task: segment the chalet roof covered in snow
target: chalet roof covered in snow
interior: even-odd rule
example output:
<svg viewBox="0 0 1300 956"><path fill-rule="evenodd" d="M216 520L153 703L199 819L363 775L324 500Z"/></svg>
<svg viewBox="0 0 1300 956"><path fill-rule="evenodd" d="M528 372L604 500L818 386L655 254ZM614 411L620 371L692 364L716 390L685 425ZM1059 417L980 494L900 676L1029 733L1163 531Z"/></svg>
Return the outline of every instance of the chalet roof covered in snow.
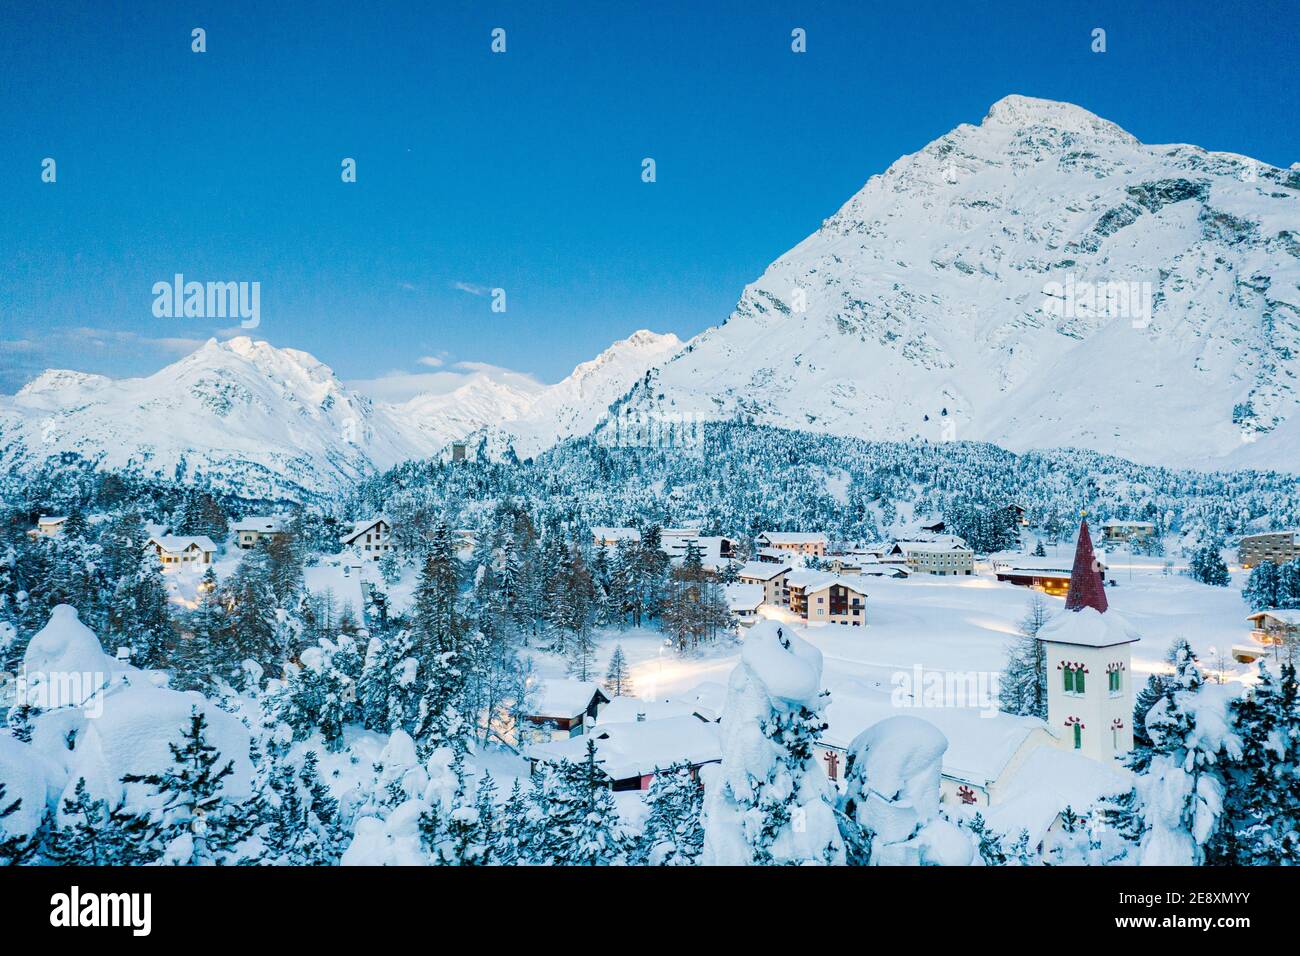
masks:
<svg viewBox="0 0 1300 956"><path fill-rule="evenodd" d="M634 722L641 720L660 720L673 717L694 716L694 710L688 702L669 700L647 700L635 697L618 696L602 708L596 722L596 726Z"/></svg>
<svg viewBox="0 0 1300 956"><path fill-rule="evenodd" d="M1270 618L1285 626L1291 627L1300 626L1300 609L1287 609L1272 608L1256 611L1246 617L1248 621L1259 621L1264 618Z"/></svg>
<svg viewBox="0 0 1300 956"><path fill-rule="evenodd" d="M900 541L896 543L903 554L909 554L914 552L925 553L942 553L954 551L971 551L962 538L955 536L943 536L930 540Z"/></svg>
<svg viewBox="0 0 1300 956"><path fill-rule="evenodd" d="M381 522L391 528L393 523L384 515L378 515L373 517L359 520L354 522L351 531L342 536L341 540L344 544L348 544Z"/></svg>
<svg viewBox="0 0 1300 956"><path fill-rule="evenodd" d="M598 542L613 542L618 541L639 542L641 538L640 532L637 528L623 527L593 527L591 531L594 539Z"/></svg>
<svg viewBox="0 0 1300 956"><path fill-rule="evenodd" d="M284 523L283 519L277 516L250 516L233 523L230 528L235 532L255 532L261 534L272 534L282 532Z"/></svg>
<svg viewBox="0 0 1300 956"><path fill-rule="evenodd" d="M896 564L890 564L868 561L863 563L859 572L860 576L906 578L911 575L911 571L904 566Z"/></svg>
<svg viewBox="0 0 1300 956"><path fill-rule="evenodd" d="M1132 520L1108 519L1101 524L1105 528L1126 528L1130 529L1145 528L1154 529L1154 522Z"/></svg>
<svg viewBox="0 0 1300 956"><path fill-rule="evenodd" d="M762 585L756 584L733 583L725 586L725 592L729 607L734 612L753 612L764 602L764 590Z"/></svg>
<svg viewBox="0 0 1300 956"><path fill-rule="evenodd" d="M791 571L786 578L787 586L809 590L815 589L830 583L836 577L832 573L824 571L808 569L797 569Z"/></svg>
<svg viewBox="0 0 1300 956"><path fill-rule="evenodd" d="M751 561L745 563L738 568L737 573L739 577L767 581L790 571L792 567L788 564L771 562Z"/></svg>
<svg viewBox="0 0 1300 956"><path fill-rule="evenodd" d="M1008 779L1000 784L1002 796L997 805L981 810L993 831L1014 836L1023 828L1029 831L1031 848L1040 843L1060 812L1068 806L1081 813L1102 797L1126 792L1132 788L1135 775L1115 762L1100 763L1072 750L1051 746L1040 746L1030 751Z"/></svg>
<svg viewBox="0 0 1300 956"><path fill-rule="evenodd" d="M828 539L824 533L810 532L762 532L758 537L774 546L787 545L796 545L825 544Z"/></svg>
<svg viewBox="0 0 1300 956"><path fill-rule="evenodd" d="M823 590L834 585L838 585L862 595L866 593L861 582L839 575L824 571L808 570L798 570L790 572L786 579L787 583L790 587L801 588L804 592L809 594Z"/></svg>
<svg viewBox="0 0 1300 956"><path fill-rule="evenodd" d="M592 682L556 678L540 680L536 686L535 701L530 714L536 717L564 719L572 718L586 711L595 697L599 696L602 701L608 700L598 685Z"/></svg>
<svg viewBox="0 0 1300 956"><path fill-rule="evenodd" d="M148 543L159 547L169 553L181 553L192 548L196 548L202 552L215 552L216 546L208 536L190 536L163 535L150 538Z"/></svg>
<svg viewBox="0 0 1300 956"><path fill-rule="evenodd" d="M647 775L665 769L677 762L687 762L694 766L719 761L722 755L718 726L689 715L661 719L597 725L588 735L529 746L524 755L533 760L565 760L580 761L585 758L588 740L594 741L597 760L602 770L614 781Z"/></svg>
<svg viewBox="0 0 1300 956"><path fill-rule="evenodd" d="M684 704L691 708L691 712L702 719L717 722L720 718L727 694L727 685L714 681L705 681L671 698L669 702Z"/></svg>
<svg viewBox="0 0 1300 956"><path fill-rule="evenodd" d="M992 557L999 573L1007 571L1015 571L1036 572L1041 574L1058 573L1066 577L1071 573L1073 562L1072 557L1038 557L1030 555L1011 554Z"/></svg>
<svg viewBox="0 0 1300 956"><path fill-rule="evenodd" d="M684 559L690 544L694 544L700 554L702 564L706 567L719 567L723 563L722 552L723 542L728 539L720 536L701 536L663 540L663 549L674 563L681 563Z"/></svg>
<svg viewBox="0 0 1300 956"><path fill-rule="evenodd" d="M345 605L349 605L359 624L364 620L363 615L365 604L361 569L344 563L319 565L304 568L304 587L311 594L318 597L332 594L336 602L336 610L340 612Z"/></svg>
<svg viewBox="0 0 1300 956"><path fill-rule="evenodd" d="M949 741L943 760L943 773L952 779L982 787L997 779L1029 736L1037 731L1047 732L1045 722L1036 718L1012 715L997 711L983 711L972 708L918 707L914 709L901 709L893 705L888 697L858 698L834 696L825 713L828 728L822 739L825 745L845 750L862 731L890 717L910 713L935 725Z"/></svg>

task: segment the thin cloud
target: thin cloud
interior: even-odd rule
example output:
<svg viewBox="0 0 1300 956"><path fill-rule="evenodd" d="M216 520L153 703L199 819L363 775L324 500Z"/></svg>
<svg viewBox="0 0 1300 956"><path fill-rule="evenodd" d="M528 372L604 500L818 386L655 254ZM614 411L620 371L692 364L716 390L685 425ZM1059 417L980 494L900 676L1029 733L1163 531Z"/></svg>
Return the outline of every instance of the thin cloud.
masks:
<svg viewBox="0 0 1300 956"><path fill-rule="evenodd" d="M124 358L138 360L143 355L154 354L168 359L189 354L203 345L204 339L181 337L157 337L142 335L134 331L86 326L54 330L37 337L28 337L0 342L0 393L11 393L47 369L60 368L91 372L106 372L105 363L115 366Z"/></svg>
<svg viewBox="0 0 1300 956"><path fill-rule="evenodd" d="M430 372L412 372L404 370L393 370L371 379L351 380L345 384L379 402L401 403L422 394L442 395L451 392L475 380L485 379L525 391L540 391L546 385L532 375L481 362L460 361L447 368L430 366L441 370ZM420 359L421 364L429 364Z"/></svg>
<svg viewBox="0 0 1300 956"><path fill-rule="evenodd" d="M465 292L472 295L481 297L489 295L491 290L487 287L477 284L460 281L452 282L452 288Z"/></svg>

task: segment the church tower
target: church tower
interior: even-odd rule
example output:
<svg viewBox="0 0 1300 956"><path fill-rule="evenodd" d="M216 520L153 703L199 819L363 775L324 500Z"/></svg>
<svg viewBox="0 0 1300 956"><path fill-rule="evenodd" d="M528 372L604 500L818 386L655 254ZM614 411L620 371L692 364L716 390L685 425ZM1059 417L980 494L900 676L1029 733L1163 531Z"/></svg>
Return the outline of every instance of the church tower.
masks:
<svg viewBox="0 0 1300 956"><path fill-rule="evenodd" d="M1041 629L1037 638L1043 642L1047 665L1049 726L1061 745L1100 761L1117 759L1132 749L1133 676L1131 672L1131 645L1140 638L1117 613L1109 610L1103 576L1095 557L1087 522L1082 520L1065 608Z"/></svg>

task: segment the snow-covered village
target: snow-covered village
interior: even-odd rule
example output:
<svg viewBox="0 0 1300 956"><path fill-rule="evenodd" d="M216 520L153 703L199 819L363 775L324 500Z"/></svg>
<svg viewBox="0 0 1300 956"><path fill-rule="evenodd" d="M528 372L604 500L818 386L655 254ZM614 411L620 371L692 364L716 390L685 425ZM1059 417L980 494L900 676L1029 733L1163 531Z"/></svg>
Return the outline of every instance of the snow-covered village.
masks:
<svg viewBox="0 0 1300 956"><path fill-rule="evenodd" d="M184 939L214 921L213 943L288 937L297 945L495 925L510 911L531 941L561 912L597 938L690 914L712 930L770 921L734 904L748 898L792 899L781 918L844 924L834 894L861 893L881 927L931 928L944 947L1012 921L1070 938L1135 927L1226 931L1284 922L1300 838L1300 159L1296 0L974 5L768 2L385 4L69 0L0 11L0 863L0 915L6 926Z"/></svg>
<svg viewBox="0 0 1300 956"><path fill-rule="evenodd" d="M1069 480L1068 452L1058 462L918 445L888 468L871 446L827 447L848 464L843 481L812 463L767 467L787 451L810 452L803 435L735 427L706 434L699 459L676 448L612 449L583 440L526 465L451 460L379 476L347 502L253 514L210 488L137 482L64 464L11 491L53 497L9 510L1 574L7 734L0 737L6 856L10 862L81 864L445 865L736 865L797 863L967 866L1289 864L1297 861L1295 649L1300 635L1300 531L1277 525L1276 501L1300 509L1300 489L1289 479L1274 489L1146 484L1139 475ZM756 517L723 502L764 494L771 476L806 516L797 530L750 530ZM926 486L924 476L961 462L987 478L969 489ZM712 517L700 518L673 493L704 481L717 493ZM561 510L544 480L579 490ZM637 523L591 523L618 514Z"/></svg>

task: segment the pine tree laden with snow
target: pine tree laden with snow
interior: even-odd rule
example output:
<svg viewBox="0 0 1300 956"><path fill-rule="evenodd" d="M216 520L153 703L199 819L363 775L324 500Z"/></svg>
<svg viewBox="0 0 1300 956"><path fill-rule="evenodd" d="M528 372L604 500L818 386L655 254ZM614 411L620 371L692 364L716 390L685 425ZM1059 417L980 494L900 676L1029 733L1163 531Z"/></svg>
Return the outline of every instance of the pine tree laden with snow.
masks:
<svg viewBox="0 0 1300 956"><path fill-rule="evenodd" d="M866 849L856 861L876 866L911 865L971 865L976 851L968 834L945 817L940 806L942 761L949 742L933 724L919 718L901 715L888 718L866 729L851 742L838 809L841 826L850 830L852 844Z"/></svg>
<svg viewBox="0 0 1300 956"><path fill-rule="evenodd" d="M1036 637L1048 619L1048 608L1040 595L1034 595L1020 624L1021 636L1011 650L1006 667L999 682L1000 709L1008 713L1045 719L1048 715L1047 657L1045 645Z"/></svg>
<svg viewBox="0 0 1300 956"><path fill-rule="evenodd" d="M704 832L702 821L703 793L701 785L695 779L688 764L679 763L655 774L646 797L648 813L644 826L629 861L632 865L669 866L696 865L703 850Z"/></svg>
<svg viewBox="0 0 1300 956"><path fill-rule="evenodd" d="M740 662L732 673L722 719L722 765L705 768L705 841L701 861L706 865L761 865L844 861L844 848L835 819L830 785L812 749L826 726L821 713L829 698L821 688L822 652L785 627L766 620L755 625L745 639Z"/></svg>
<svg viewBox="0 0 1300 956"><path fill-rule="evenodd" d="M149 813L150 841L164 862L185 865L211 865L233 849L240 837L243 824L238 808L225 797L223 782L233 771L233 761L220 762L222 755L206 740L207 718L201 710L193 708L189 725L183 732L181 742L169 744L173 759L173 767L157 773L124 775L123 783L141 783L152 787L158 806Z"/></svg>
<svg viewBox="0 0 1300 956"><path fill-rule="evenodd" d="M1204 687L1204 679L1186 640L1175 647L1176 665L1169 692L1154 705L1145 720L1151 743L1151 761L1136 783L1137 800L1141 808L1143 831L1136 859L1142 865L1199 865L1205 861L1205 849L1220 823L1225 791L1224 755L1230 760L1240 757L1240 743L1229 726L1227 711L1228 689L1218 686Z"/></svg>

